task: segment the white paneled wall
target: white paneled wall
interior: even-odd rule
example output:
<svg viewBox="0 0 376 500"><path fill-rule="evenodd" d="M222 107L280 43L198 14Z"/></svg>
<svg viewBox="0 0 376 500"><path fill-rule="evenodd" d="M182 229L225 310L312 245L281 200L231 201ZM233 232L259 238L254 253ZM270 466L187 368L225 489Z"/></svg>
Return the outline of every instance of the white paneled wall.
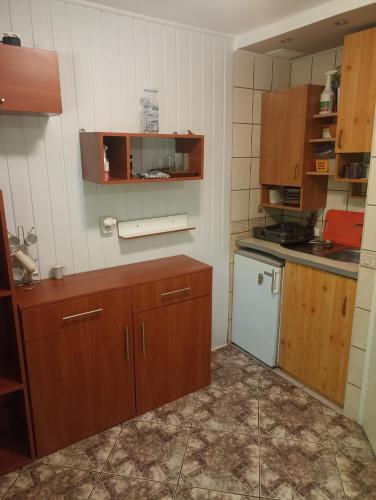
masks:
<svg viewBox="0 0 376 500"><path fill-rule="evenodd" d="M213 347L226 342L227 329L229 209L231 146L232 82L232 42L229 38L178 27L64 0L0 0L0 32L11 31L19 33L24 46L54 49L58 51L64 112L61 116L48 118L15 116L0 116L0 187L4 192L8 225L12 232L17 225L35 226L39 239L37 250L42 277L47 277L51 266L58 262L65 265L69 273L78 272L182 253L201 259L214 266ZM159 91L161 132L185 131L189 128L205 135L205 181L145 185L119 186L102 186L82 181L78 134L79 129L114 131L140 131L139 101L144 87L157 87ZM184 233L120 242L116 235L103 237L99 233L98 219L100 215L111 214L122 220L165 215L189 212L191 223L198 228L191 233Z"/></svg>

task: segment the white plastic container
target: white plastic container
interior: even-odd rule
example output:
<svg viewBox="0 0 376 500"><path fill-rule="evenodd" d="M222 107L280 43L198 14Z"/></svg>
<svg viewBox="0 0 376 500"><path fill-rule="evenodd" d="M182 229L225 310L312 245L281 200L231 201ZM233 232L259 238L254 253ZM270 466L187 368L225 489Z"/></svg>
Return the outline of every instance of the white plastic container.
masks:
<svg viewBox="0 0 376 500"><path fill-rule="evenodd" d="M337 69L325 72L326 78L326 84L324 89L320 97L320 114L330 113L333 112L334 98L334 93L331 87L331 81L332 75L337 73Z"/></svg>

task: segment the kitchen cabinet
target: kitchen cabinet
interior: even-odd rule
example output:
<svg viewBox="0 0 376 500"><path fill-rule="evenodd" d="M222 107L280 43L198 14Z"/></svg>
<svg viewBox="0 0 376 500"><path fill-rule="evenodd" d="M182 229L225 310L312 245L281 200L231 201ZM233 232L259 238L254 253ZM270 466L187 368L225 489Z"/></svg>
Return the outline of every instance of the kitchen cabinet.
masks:
<svg viewBox="0 0 376 500"><path fill-rule="evenodd" d="M303 163L304 159L303 155L305 136L307 86L300 86L285 90L277 91L263 94L262 101L262 124L260 184L272 184L284 186L300 186L302 179Z"/></svg>
<svg viewBox="0 0 376 500"><path fill-rule="evenodd" d="M288 262L285 267L280 349L280 365L282 369L304 383L310 386L338 404L343 406L354 310L356 287L356 281L348 278L298 264Z"/></svg>
<svg viewBox="0 0 376 500"><path fill-rule="evenodd" d="M132 317L128 317L94 324L86 322L71 330L34 341L27 345L27 358L34 423L38 456L42 456L135 416L132 329Z"/></svg>
<svg viewBox="0 0 376 500"><path fill-rule="evenodd" d="M58 61L57 52L51 51L0 44L0 113L34 113L48 115L62 114L62 108Z"/></svg>
<svg viewBox="0 0 376 500"><path fill-rule="evenodd" d="M210 331L211 317L210 297L208 296L182 302L137 314L134 321L135 331L135 361L137 409L140 414L195 391L197 387L204 387L210 383L210 338L206 333Z"/></svg>
<svg viewBox="0 0 376 500"><path fill-rule="evenodd" d="M371 151L376 98L376 28L371 28L366 30L347 35L344 44L344 51L341 75L341 84L337 128L336 153L362 153Z"/></svg>
<svg viewBox="0 0 376 500"><path fill-rule="evenodd" d="M323 87L316 85L305 85L262 94L261 140L260 179L261 189L261 205L266 207L285 208L292 210L314 210L325 206L326 198L327 178L305 175L314 168L314 152L309 140L315 135L318 125L313 117L319 107L320 95ZM299 188L300 199L298 204L294 206L287 206L282 203L271 203L269 199L269 191L276 187L280 188L289 187Z"/></svg>
<svg viewBox="0 0 376 500"><path fill-rule="evenodd" d="M68 276L59 282L55 280L42 280L41 285L27 292L21 289L17 293L26 356L37 456L40 457L169 402L202 388L210 383L211 328L211 291L212 267L181 255L173 257Z"/></svg>

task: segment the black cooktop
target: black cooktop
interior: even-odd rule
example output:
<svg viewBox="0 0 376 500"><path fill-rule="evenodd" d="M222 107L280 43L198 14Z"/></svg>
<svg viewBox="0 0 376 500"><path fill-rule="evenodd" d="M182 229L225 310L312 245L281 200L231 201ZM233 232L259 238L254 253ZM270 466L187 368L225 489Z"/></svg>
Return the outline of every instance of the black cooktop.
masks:
<svg viewBox="0 0 376 500"><path fill-rule="evenodd" d="M299 224L294 222L283 222L278 224L261 227L253 227L253 233L254 237L265 240L282 244L289 244L307 241L311 240L314 236L314 230L312 226Z"/></svg>

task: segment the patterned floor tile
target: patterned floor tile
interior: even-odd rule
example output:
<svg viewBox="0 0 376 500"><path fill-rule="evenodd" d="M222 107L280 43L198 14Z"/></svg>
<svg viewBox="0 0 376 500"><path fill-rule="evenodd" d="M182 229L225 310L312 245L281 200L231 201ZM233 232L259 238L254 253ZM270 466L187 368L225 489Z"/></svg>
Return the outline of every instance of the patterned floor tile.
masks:
<svg viewBox="0 0 376 500"><path fill-rule="evenodd" d="M321 405L313 399L303 398L288 397L276 395L268 395L260 398L259 403L260 435L272 437L298 440L314 442L329 442L325 420L322 411Z"/></svg>
<svg viewBox="0 0 376 500"><path fill-rule="evenodd" d="M214 365L229 366L248 367L248 368L252 366L256 371L259 363L251 357L233 346L228 346L212 353L212 362Z"/></svg>
<svg viewBox="0 0 376 500"><path fill-rule="evenodd" d="M259 497L254 497L241 495L222 492L218 491L208 490L197 488L192 489L188 487L184 486L179 486L176 495L175 500L249 500L254 499Z"/></svg>
<svg viewBox="0 0 376 500"><path fill-rule="evenodd" d="M4 475L0 476L0 498L4 498L3 497L8 490L16 480L19 475L19 471L15 471Z"/></svg>
<svg viewBox="0 0 376 500"><path fill-rule="evenodd" d="M330 437L332 441L333 445L348 447L353 448L370 449L370 444L361 426L345 417L326 407L323 407L323 411L325 416Z"/></svg>
<svg viewBox="0 0 376 500"><path fill-rule="evenodd" d="M190 434L179 483L187 486L258 496L259 478L258 449L258 437L244 434L227 433L203 429L192 428Z"/></svg>
<svg viewBox="0 0 376 500"><path fill-rule="evenodd" d="M152 481L148 481L105 474L102 474L93 491L90 500L173 500L175 492L176 486L171 484Z"/></svg>
<svg viewBox="0 0 376 500"><path fill-rule="evenodd" d="M121 431L121 426L116 426L110 429L69 446L47 456L42 458L39 463L57 466L63 466L87 470L97 471L101 471Z"/></svg>
<svg viewBox="0 0 376 500"><path fill-rule="evenodd" d="M236 366L232 366L216 365L212 371L212 382L209 387L221 389L225 390L235 384L240 382L253 388L254 391L257 391L258 383L258 379L257 366L252 365Z"/></svg>
<svg viewBox="0 0 376 500"><path fill-rule="evenodd" d="M341 482L336 465L331 446L318 443L313 443L263 438L260 443L260 466L261 496L283 499L306 500L328 500L345 498Z"/></svg>
<svg viewBox="0 0 376 500"><path fill-rule="evenodd" d="M257 393L250 387L242 383L238 383L225 390L214 387L210 387L200 393L193 421L193 426L217 430L231 431L245 433L258 434L258 402Z"/></svg>
<svg viewBox="0 0 376 500"><path fill-rule="evenodd" d="M339 471L347 498L353 499L376 500L376 457L372 450L367 450L351 448L342 448L334 447L334 450Z"/></svg>
<svg viewBox="0 0 376 500"><path fill-rule="evenodd" d="M133 422L124 427L118 440L110 455L105 467L106 472L128 476L136 478L165 482L177 483L187 441L189 428L146 422Z"/></svg>
<svg viewBox="0 0 376 500"><path fill-rule="evenodd" d="M98 474L96 473L74 469L55 467L44 465L34 465L24 468L16 481L5 497L6 499L23 500L29 499L42 500L74 500L87 499L92 491Z"/></svg>
<svg viewBox="0 0 376 500"><path fill-rule="evenodd" d="M198 393L193 393L156 409L138 417L138 421L143 421L164 423L174 425L190 426L191 425L197 401Z"/></svg>
<svg viewBox="0 0 376 500"><path fill-rule="evenodd" d="M307 398L308 396L301 387L298 387L284 378L275 373L271 369L261 366L259 368L259 378L258 382L259 390L260 394L274 394L284 396L303 397Z"/></svg>

